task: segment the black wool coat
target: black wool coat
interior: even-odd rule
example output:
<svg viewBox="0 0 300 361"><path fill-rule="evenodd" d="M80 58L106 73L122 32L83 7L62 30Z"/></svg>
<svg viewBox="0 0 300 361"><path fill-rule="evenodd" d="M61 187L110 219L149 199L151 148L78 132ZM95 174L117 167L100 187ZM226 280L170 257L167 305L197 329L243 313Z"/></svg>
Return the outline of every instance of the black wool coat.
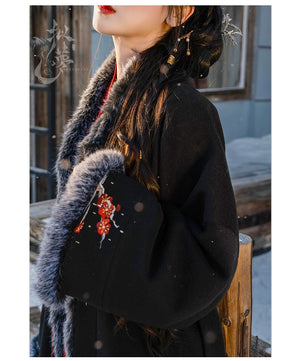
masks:
<svg viewBox="0 0 300 361"><path fill-rule="evenodd" d="M116 81L111 90L111 95L100 118L95 122L106 89L112 77L115 63L115 54L113 51L91 80L73 117L66 126L56 165L58 189L56 202L41 245L37 264L35 288L43 304L39 336L35 346L36 356L50 356L52 348L53 356L152 356L147 347L145 334L139 324L157 328L179 328L179 338L169 346L164 356L226 356L219 318L216 307L230 286L237 264L239 244L236 206L225 154L225 144L221 124L215 107L186 81L178 84L167 99L166 114L154 136L149 161L160 186L160 200L135 179L126 174L123 155L117 150L104 148L105 141L120 109L134 68L134 58L128 62L123 78ZM105 197L108 215L105 224L100 214L98 197L101 193ZM114 334L115 315L127 318L127 327ZM79 225L90 199L93 199L83 225L77 234L73 230ZM95 194L96 186L101 192Z"/></svg>

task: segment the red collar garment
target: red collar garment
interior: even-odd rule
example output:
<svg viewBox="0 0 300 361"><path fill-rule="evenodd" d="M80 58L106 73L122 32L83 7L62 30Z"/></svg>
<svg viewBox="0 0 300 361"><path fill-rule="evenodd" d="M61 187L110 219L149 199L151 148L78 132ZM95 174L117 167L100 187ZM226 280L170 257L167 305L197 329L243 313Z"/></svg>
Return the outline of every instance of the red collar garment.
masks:
<svg viewBox="0 0 300 361"><path fill-rule="evenodd" d="M116 79L117 73L117 63L115 63L115 68L113 76L111 81L105 93L101 107L96 119L97 121L100 116L101 116L103 112L103 108L109 97L111 88L114 83Z"/></svg>

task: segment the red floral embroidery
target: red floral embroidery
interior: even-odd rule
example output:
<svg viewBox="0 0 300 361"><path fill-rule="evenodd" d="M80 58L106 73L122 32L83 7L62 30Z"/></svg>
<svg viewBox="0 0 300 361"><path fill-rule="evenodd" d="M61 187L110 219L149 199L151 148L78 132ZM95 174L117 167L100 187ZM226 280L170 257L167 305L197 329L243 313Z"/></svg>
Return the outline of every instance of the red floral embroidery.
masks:
<svg viewBox="0 0 300 361"><path fill-rule="evenodd" d="M96 205L98 209L98 213L101 217L101 221L97 222L96 226L98 234L102 235L100 242L100 249L105 236L109 233L111 226L110 220L116 228L120 228L115 222L113 218L114 212L119 212L121 208L120 203L115 206L112 204L113 198L106 193L103 193L98 199ZM88 208L81 222L74 230L75 233L80 233L80 232L84 225L84 220L90 208ZM119 231L122 232L124 231Z"/></svg>
<svg viewBox="0 0 300 361"><path fill-rule="evenodd" d="M110 218L114 209L114 208L113 204L108 203L110 202L105 201L99 205L99 207L98 212L102 219L103 218Z"/></svg>
<svg viewBox="0 0 300 361"><path fill-rule="evenodd" d="M106 235L108 234L111 227L111 225L109 219L102 219L102 221L97 223L96 225L98 233L102 235L104 234Z"/></svg>
<svg viewBox="0 0 300 361"><path fill-rule="evenodd" d="M113 198L106 193L103 193L99 198L97 202L98 210L98 212L101 217L101 222L98 222L96 226L97 228L98 233L102 235L102 238L100 242L100 248L105 237L109 232L111 227L110 220L112 221L114 225L118 228L118 227L113 219L114 212L118 212L121 208L120 204L117 204L116 208L112 203L113 199Z"/></svg>
<svg viewBox="0 0 300 361"><path fill-rule="evenodd" d="M110 202L112 202L113 198L110 196L107 195L109 194L103 193L99 198L97 204L98 206L102 204L101 203L109 201Z"/></svg>
<svg viewBox="0 0 300 361"><path fill-rule="evenodd" d="M82 221L74 230L75 233L80 233L80 232L84 225L84 221Z"/></svg>

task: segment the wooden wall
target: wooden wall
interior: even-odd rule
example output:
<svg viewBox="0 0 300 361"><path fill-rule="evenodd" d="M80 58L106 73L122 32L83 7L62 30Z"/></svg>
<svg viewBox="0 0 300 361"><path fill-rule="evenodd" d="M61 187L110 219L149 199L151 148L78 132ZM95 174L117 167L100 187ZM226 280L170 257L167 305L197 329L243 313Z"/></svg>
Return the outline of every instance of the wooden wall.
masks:
<svg viewBox="0 0 300 361"><path fill-rule="evenodd" d="M56 89L56 132L55 136L57 141L56 152L59 147L64 126L79 102L79 98L88 83L91 65L91 10L90 6L56 6L56 15L55 20L57 24L56 42L57 42L56 52L57 58L56 69L58 77L55 81ZM44 40L50 37L54 24L49 23L48 19L50 6L30 6L30 39L32 44L34 38ZM47 110L47 96L46 92L36 91L31 91L30 102L30 124L36 126L47 127L48 123ZM34 146L35 148L36 161L35 165L40 168L47 169L47 136L43 135L31 136L31 154ZM34 72L41 58L41 48L31 48L30 53L30 83L40 83ZM47 186L46 179L41 177L37 177L37 201L47 200ZM46 59L47 51L42 55L43 61L42 67L44 74L46 67Z"/></svg>
<svg viewBox="0 0 300 361"><path fill-rule="evenodd" d="M57 80L56 116L57 120L56 124L57 128L58 142L58 147L60 142L60 135L62 134L64 125L71 116L75 108L78 104L80 96L88 84L90 68L91 68L91 13L90 6L57 6L57 17L59 26L62 30L66 25L70 30L73 41L68 42L68 50L74 62L69 65L69 70L64 71ZM65 39L61 38L59 43L62 43Z"/></svg>

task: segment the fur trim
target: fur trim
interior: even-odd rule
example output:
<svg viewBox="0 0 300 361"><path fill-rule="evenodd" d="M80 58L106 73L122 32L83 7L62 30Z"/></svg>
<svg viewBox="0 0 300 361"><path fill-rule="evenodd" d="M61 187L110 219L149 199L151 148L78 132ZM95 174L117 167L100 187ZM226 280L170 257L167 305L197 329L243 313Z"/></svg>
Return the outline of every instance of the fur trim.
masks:
<svg viewBox="0 0 300 361"><path fill-rule="evenodd" d="M108 137L109 133L113 126L117 115L120 111L125 98L126 90L131 79L133 75L136 57L132 57L128 62L123 70L124 74L122 78L112 85L110 96L103 109L103 113L97 122L93 124L89 133L78 145L78 152L76 162L80 162L84 157L84 156L88 155L105 146L105 143Z"/></svg>
<svg viewBox="0 0 300 361"><path fill-rule="evenodd" d="M56 163L57 185L57 198L59 199L68 178L75 164L75 156L77 152L77 145L79 141L81 141L86 134L90 126L96 118L100 109L101 103L108 85L113 75L115 60L115 52L114 49L90 81L88 86L82 96L79 105L70 121L66 125ZM66 163L66 159L70 165L66 168L61 166L61 162Z"/></svg>
<svg viewBox="0 0 300 361"><path fill-rule="evenodd" d="M48 323L49 327L52 329L51 338L53 350L53 353L55 357L62 357L63 355L63 330L64 324L66 317L65 308L66 307L62 306L60 308L52 309L50 308Z"/></svg>
<svg viewBox="0 0 300 361"><path fill-rule="evenodd" d="M40 348L39 345L39 334L33 336L30 342L30 357L39 357Z"/></svg>
<svg viewBox="0 0 300 361"><path fill-rule="evenodd" d="M73 328L73 320L74 304L74 300L73 298L68 296L65 304L66 320L64 324L63 330L64 348L66 357L71 357L72 355L73 346L72 342Z"/></svg>
<svg viewBox="0 0 300 361"><path fill-rule="evenodd" d="M40 251L36 266L36 276L35 289L44 304L52 309L57 309L63 306L65 298L59 291L59 272L64 248L73 228L75 223L80 217L102 178L110 171L117 172L125 172L124 161L124 156L118 150L108 149L103 149L92 154L74 168L74 170L70 177L65 190L61 197L60 201L55 203L50 220L45 230L45 236L40 247Z"/></svg>
<svg viewBox="0 0 300 361"><path fill-rule="evenodd" d="M57 182L57 198L59 200L74 166L81 162L87 156L100 149L104 148L109 132L113 126L117 115L122 106L129 82L133 74L136 57L132 57L128 62L125 68L122 78L116 81L111 88L110 97L103 108L103 112L99 119L95 122L105 92L114 72L115 62L115 52L114 49L91 80L89 85L82 97L79 105L72 119L67 124L56 164ZM66 163L69 166L65 167Z"/></svg>

